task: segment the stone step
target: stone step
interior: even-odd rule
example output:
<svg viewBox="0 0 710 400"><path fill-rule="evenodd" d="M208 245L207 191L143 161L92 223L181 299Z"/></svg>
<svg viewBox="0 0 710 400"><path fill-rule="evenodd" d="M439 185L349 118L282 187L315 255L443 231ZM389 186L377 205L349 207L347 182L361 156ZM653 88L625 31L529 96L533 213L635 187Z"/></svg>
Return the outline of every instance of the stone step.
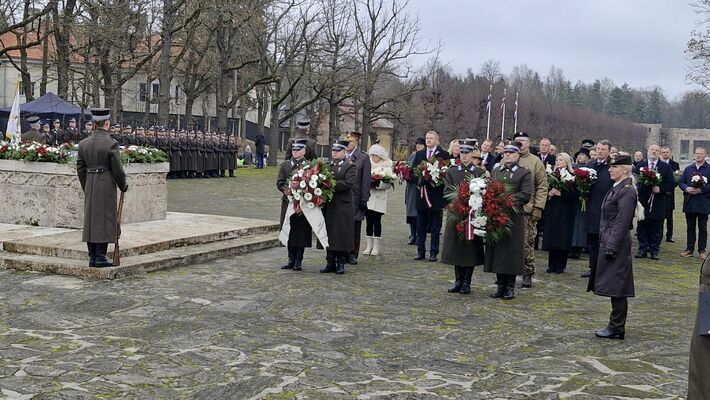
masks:
<svg viewBox="0 0 710 400"><path fill-rule="evenodd" d="M278 232L279 225L271 221L256 220L243 218L169 212L166 220L129 224L122 227L121 243L121 257L126 258L139 255L165 251L171 249L230 240L249 236ZM6 252L61 258L65 259L86 260L88 256L86 244L81 241L81 231L73 230L48 235L4 241L1 248ZM114 245L110 245L108 255L112 258Z"/></svg>
<svg viewBox="0 0 710 400"><path fill-rule="evenodd" d="M174 267L200 263L212 259L239 255L249 252L279 246L277 233L273 232L222 240L213 242L173 248L148 254L131 255L121 259L121 265L117 267L97 268L88 267L88 259L80 260L69 258L44 256L34 254L2 253L0 260L0 268L21 270L74 276L83 278L106 279L113 279L145 273Z"/></svg>

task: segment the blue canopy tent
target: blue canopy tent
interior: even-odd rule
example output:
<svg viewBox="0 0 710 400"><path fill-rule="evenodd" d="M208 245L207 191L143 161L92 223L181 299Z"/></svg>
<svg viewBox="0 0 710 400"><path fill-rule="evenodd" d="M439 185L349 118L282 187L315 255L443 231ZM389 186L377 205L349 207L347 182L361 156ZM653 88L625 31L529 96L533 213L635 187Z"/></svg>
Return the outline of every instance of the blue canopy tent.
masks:
<svg viewBox="0 0 710 400"><path fill-rule="evenodd" d="M62 99L53 93L49 92L44 95L34 100L20 105L20 111L22 118L22 132L29 130L29 125L25 122L25 118L30 115L38 115L43 123L48 122L50 123L55 119L62 121L62 127L67 128L69 120L72 117L77 119L77 128L81 125L79 119L82 113L82 109L68 101ZM3 132L5 132L11 109L11 107L0 109L0 126ZM90 115L89 110L84 110L85 119L89 119Z"/></svg>

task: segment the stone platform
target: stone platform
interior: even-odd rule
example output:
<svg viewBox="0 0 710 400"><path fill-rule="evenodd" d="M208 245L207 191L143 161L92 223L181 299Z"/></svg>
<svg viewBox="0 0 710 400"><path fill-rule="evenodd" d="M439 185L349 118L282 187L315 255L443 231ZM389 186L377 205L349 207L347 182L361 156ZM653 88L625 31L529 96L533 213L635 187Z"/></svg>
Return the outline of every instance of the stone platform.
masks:
<svg viewBox="0 0 710 400"><path fill-rule="evenodd" d="M42 272L88 278L111 279L144 273L177 266L197 263L216 258L237 255L256 250L278 246L278 224L271 221L214 215L168 212L165 220L136 223L123 225L120 243L121 265L117 267L101 268L88 268L88 255L86 244L81 241L81 230L36 227L16 225L0 224L0 242L3 250L0 254L0 268ZM109 245L109 260L113 257L113 245Z"/></svg>

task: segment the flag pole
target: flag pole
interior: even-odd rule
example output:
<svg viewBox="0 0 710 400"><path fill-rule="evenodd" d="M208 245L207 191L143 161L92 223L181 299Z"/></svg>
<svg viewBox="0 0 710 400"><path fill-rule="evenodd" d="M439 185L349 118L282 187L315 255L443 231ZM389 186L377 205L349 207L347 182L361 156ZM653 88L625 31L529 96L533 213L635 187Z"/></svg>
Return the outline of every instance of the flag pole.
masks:
<svg viewBox="0 0 710 400"><path fill-rule="evenodd" d="M492 95L492 91L493 85L490 85L489 90L489 94L487 104L488 113L487 124L487 134L486 138L490 140L490 126L491 112L492 106L491 108Z"/></svg>
<svg viewBox="0 0 710 400"><path fill-rule="evenodd" d="M514 134L518 133L517 132L518 118L518 102L519 94L520 93L516 92L515 110L514 117Z"/></svg>
<svg viewBox="0 0 710 400"><path fill-rule="evenodd" d="M506 105L505 103L506 99L507 89L504 89L504 91L501 108L502 108L502 117L501 136L501 140L504 140L505 117L505 111Z"/></svg>

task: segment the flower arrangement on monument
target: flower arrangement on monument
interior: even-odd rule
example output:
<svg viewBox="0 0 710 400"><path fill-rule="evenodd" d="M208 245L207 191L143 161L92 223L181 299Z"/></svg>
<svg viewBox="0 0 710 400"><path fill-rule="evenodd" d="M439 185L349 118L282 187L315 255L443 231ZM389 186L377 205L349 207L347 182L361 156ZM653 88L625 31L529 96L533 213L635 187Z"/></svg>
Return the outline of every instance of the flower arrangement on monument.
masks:
<svg viewBox="0 0 710 400"><path fill-rule="evenodd" d="M167 161L167 155L163 151L156 148L131 145L129 146L119 146L121 161L123 164L138 163L158 163Z"/></svg>
<svg viewBox="0 0 710 400"><path fill-rule="evenodd" d="M594 169L586 167L580 167L574 169L574 173L575 181L577 188L580 194L579 198L581 206L581 211L584 212L586 211L586 207L589 200L592 185L596 182L597 178L597 173Z"/></svg>
<svg viewBox="0 0 710 400"><path fill-rule="evenodd" d="M300 212L302 204L309 209L321 207L332 199L336 182L334 176L326 164L319 160L314 160L304 166L294 173L289 184L292 193L288 195L288 200L293 203L296 212Z"/></svg>
<svg viewBox="0 0 710 400"><path fill-rule="evenodd" d="M575 186L575 176L572 172L571 174L566 168L554 169L551 164L547 164L546 169L547 176L548 180L548 185L550 189L556 189L562 192L567 192Z"/></svg>
<svg viewBox="0 0 710 400"><path fill-rule="evenodd" d="M36 142L26 141L18 143L12 143L0 141L0 159L15 160L37 162L42 162L65 163L69 161L68 153L59 147L50 146Z"/></svg>

